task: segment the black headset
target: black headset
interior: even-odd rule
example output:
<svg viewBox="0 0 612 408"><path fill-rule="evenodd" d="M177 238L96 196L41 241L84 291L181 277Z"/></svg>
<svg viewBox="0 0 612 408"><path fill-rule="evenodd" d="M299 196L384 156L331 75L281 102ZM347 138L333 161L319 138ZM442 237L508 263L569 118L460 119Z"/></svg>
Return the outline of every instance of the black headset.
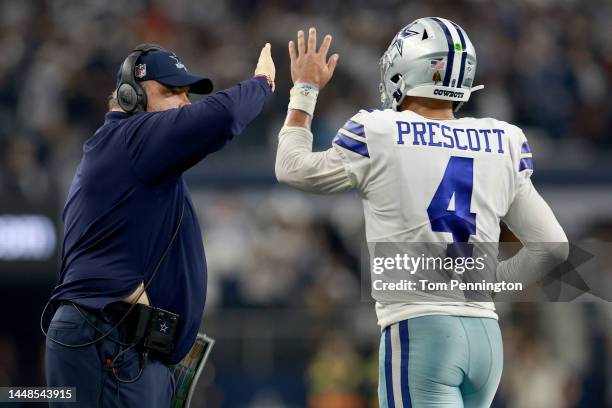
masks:
<svg viewBox="0 0 612 408"><path fill-rule="evenodd" d="M133 50L123 62L121 68L120 81L117 90L117 100L120 107L127 113L146 111L147 101L146 92L140 83L135 79L134 72L136 63L139 57L153 51L159 51L164 50L160 45L144 43L137 46Z"/></svg>

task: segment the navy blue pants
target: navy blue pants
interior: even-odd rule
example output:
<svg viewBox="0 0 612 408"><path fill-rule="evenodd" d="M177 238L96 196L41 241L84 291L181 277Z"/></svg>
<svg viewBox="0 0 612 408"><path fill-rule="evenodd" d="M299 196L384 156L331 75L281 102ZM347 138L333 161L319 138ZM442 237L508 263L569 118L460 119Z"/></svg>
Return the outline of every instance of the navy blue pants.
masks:
<svg viewBox="0 0 612 408"><path fill-rule="evenodd" d="M174 380L168 367L159 361L149 358L146 362L140 378L134 383L120 383L114 376L107 360L114 358L123 347L107 338L96 344L76 349L65 347L46 339L45 365L47 385L55 387L59 386L76 387L76 403L50 403L51 408L65 406L70 408L85 407L157 407L170 408L174 390ZM48 335L64 343L71 344L85 343L102 335L96 329L105 332L113 327L112 321L103 314L92 313L81 307L77 310L73 305L62 305L57 310L49 326ZM118 377L124 380L132 379L138 374L140 367L140 355L136 350L130 349L119 357L115 363L115 370ZM108 337L124 342L122 328L116 328Z"/></svg>

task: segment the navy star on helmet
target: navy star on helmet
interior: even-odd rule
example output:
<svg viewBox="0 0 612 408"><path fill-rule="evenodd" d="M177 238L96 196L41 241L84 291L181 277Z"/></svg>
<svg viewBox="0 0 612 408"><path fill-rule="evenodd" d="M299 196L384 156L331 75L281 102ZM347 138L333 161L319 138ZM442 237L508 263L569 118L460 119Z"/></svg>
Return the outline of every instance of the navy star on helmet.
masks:
<svg viewBox="0 0 612 408"><path fill-rule="evenodd" d="M397 110L407 95L455 101L455 111L470 98L472 92L483 88L483 85L472 87L475 78L477 59L474 47L464 30L452 21L437 17L428 17L415 20L398 32L391 44L380 60L381 77L380 90L382 107Z"/></svg>

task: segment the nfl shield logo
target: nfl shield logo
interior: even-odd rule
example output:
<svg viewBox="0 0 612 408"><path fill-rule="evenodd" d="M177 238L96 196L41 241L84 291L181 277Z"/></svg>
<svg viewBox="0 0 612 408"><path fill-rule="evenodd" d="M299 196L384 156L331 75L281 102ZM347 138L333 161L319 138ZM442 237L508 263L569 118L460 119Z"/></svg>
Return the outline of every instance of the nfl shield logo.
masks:
<svg viewBox="0 0 612 408"><path fill-rule="evenodd" d="M136 78L142 78L146 76L146 64L139 64L135 66L135 70L134 74Z"/></svg>

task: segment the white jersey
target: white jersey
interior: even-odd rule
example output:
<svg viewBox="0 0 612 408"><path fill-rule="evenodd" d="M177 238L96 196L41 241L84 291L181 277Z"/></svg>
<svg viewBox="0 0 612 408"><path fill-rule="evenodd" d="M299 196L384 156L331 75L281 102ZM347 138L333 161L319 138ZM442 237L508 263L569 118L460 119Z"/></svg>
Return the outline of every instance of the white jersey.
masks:
<svg viewBox="0 0 612 408"><path fill-rule="evenodd" d="M531 154L524 134L518 127L492 119L465 118L450 120L435 120L426 118L410 111L399 112L388 110L360 111L345 124L334 140L334 146L342 158L353 184L362 193L367 242L452 242L456 240L466 242L499 242L500 220L507 212L518 189L532 174ZM384 326L417 315L439 313L496 318L493 303L442 303L428 304L376 304L380 323ZM466 220L464 224L448 225L439 219L452 210Z"/></svg>
<svg viewBox="0 0 612 408"><path fill-rule="evenodd" d="M333 147L325 152L312 152L312 135L306 128L286 127L280 131L276 167L276 173L279 180L304 190L319 193L331 193L354 188L360 190L364 209L367 242L499 242L500 220L504 220L522 242L566 242L567 238L549 208L534 189L530 179L533 169L531 152L524 134L518 127L490 118L465 118L449 120L429 119L410 111L387 110L360 111L343 126L333 140ZM375 308L381 328L405 319L426 315L437 314L497 318L493 303L481 302L414 303L398 302L378 303ZM552 259L545 254L531 253L527 250L502 263L502 276L509 276L519 270L530 274ZM460 222L441 222L451 212L450 217L460 217ZM565 255L562 251L551 260L557 261Z"/></svg>
<svg viewBox="0 0 612 408"><path fill-rule="evenodd" d="M353 184L362 193L366 226L366 237L369 242L387 241L398 242L453 242L452 231L435 231L428 215L428 209L440 185L445 182L456 195L450 204L458 212L461 205L466 206L465 212L476 214L475 231L469 235L470 242L497 242L500 234L500 218L506 214L517 190L532 174L531 154L524 134L518 127L489 118L465 118L450 120L438 120L428 119L410 111L397 112L389 110L361 111L345 124L334 139L333 145L342 158ZM469 204L459 199L471 196ZM461 195L461 188L470 190Z"/></svg>

